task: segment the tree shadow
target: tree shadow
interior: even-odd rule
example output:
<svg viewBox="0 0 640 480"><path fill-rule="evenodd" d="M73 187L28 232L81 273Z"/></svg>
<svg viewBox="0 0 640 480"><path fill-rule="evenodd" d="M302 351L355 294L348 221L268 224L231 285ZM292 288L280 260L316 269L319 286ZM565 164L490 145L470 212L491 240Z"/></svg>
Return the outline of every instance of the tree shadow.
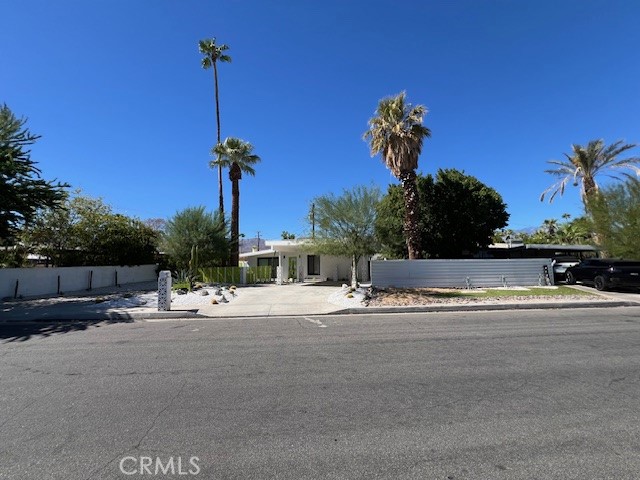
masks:
<svg viewBox="0 0 640 480"><path fill-rule="evenodd" d="M56 320L52 319L22 322L16 322L0 323L0 343L5 343L24 342L32 339L49 337L55 335L87 330L91 328L97 328L108 325L120 323L133 323L134 319L122 314L118 314L118 316L110 319L92 320Z"/></svg>

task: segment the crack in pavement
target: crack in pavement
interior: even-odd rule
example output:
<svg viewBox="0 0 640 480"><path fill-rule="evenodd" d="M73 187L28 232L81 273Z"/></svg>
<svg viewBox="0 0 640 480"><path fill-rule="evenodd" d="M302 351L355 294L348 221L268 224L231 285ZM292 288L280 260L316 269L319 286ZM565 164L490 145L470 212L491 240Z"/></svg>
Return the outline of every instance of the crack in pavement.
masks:
<svg viewBox="0 0 640 480"><path fill-rule="evenodd" d="M133 448L138 449L142 443L146 438L150 432L155 426L156 423L160 417L168 408L172 406L175 400L179 397L187 383L185 380L182 385L178 391L170 400L164 408L160 410L153 420L151 424L144 434L138 442Z"/></svg>
<svg viewBox="0 0 640 480"><path fill-rule="evenodd" d="M120 457L127 452L127 450L123 450L121 451L120 451L106 462L92 471L89 475L85 480L89 480L93 478L95 478L94 475L104 469L109 465Z"/></svg>

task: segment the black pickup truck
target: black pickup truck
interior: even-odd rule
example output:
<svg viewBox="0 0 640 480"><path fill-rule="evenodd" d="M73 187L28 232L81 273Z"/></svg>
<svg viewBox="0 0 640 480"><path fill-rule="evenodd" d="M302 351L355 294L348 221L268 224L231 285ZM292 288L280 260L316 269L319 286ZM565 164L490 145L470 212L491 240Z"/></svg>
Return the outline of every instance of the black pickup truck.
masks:
<svg viewBox="0 0 640 480"><path fill-rule="evenodd" d="M592 283L596 289L601 291L609 288L624 287L640 287L640 261L611 259L587 259L582 261L577 265L571 267L566 270L565 275L567 284L574 284L577 282Z"/></svg>

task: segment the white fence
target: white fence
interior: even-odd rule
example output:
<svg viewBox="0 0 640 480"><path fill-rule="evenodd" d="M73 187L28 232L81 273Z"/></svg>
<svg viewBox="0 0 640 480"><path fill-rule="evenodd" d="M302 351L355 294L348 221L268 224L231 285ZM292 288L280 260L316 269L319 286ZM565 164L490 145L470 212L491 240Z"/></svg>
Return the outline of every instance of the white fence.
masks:
<svg viewBox="0 0 640 480"><path fill-rule="evenodd" d="M85 290L89 288L96 288L157 280L156 265L142 265L140 266L101 266L42 268L38 267L30 268L18 268L0 269L0 298L19 296L27 297L32 296L55 294L62 292L67 292Z"/></svg>
<svg viewBox="0 0 640 480"><path fill-rule="evenodd" d="M441 287L466 288L469 283L471 287L533 286L545 283L545 280L553 285L553 273L551 259L534 258L530 259L463 259L403 260L371 261L371 271L372 285L378 287Z"/></svg>

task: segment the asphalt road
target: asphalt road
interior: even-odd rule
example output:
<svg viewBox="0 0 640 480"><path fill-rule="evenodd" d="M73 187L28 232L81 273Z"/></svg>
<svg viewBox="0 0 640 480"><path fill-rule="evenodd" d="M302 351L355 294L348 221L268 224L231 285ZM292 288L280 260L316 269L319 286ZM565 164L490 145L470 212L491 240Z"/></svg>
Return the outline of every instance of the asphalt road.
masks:
<svg viewBox="0 0 640 480"><path fill-rule="evenodd" d="M50 325L0 326L0 479L212 478L227 479L383 478L394 479L640 479L640 307L598 309L280 318Z"/></svg>

